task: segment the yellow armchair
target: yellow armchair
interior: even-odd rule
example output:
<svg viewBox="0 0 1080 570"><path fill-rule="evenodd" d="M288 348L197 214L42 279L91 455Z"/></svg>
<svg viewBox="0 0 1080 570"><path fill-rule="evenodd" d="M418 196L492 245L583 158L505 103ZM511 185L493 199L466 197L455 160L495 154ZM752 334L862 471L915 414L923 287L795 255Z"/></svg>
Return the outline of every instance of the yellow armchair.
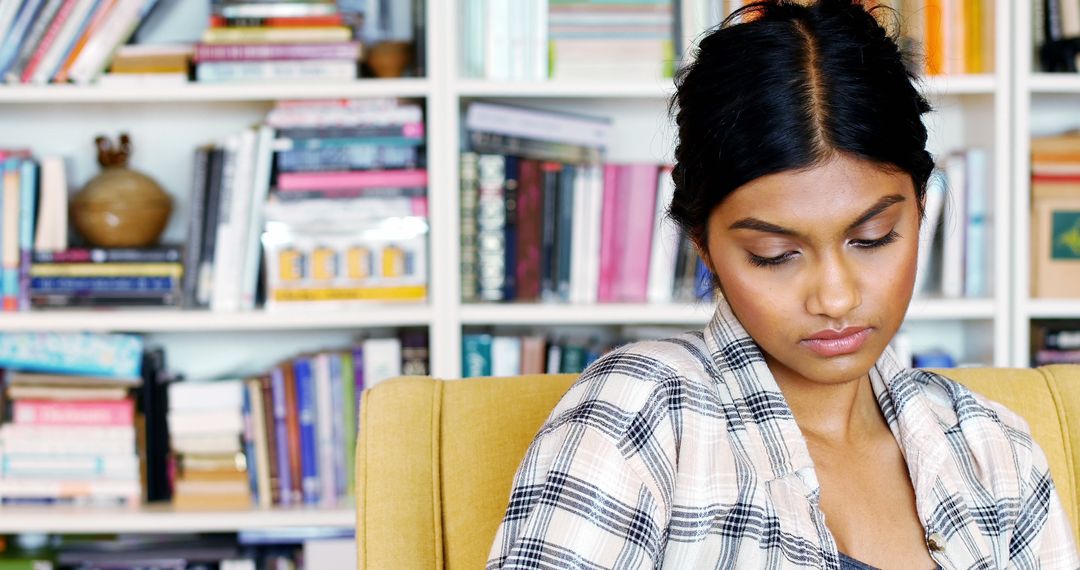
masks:
<svg viewBox="0 0 1080 570"><path fill-rule="evenodd" d="M364 392L361 404L356 472L358 568L394 568L482 568L507 503L513 475L535 433L576 376L560 375L444 381L423 377L406 377L390 380ZM1052 366L1036 369L949 369L941 372L1024 416L1047 456L1058 490L1075 532L1080 509L1075 466L1080 460L1080 366Z"/></svg>

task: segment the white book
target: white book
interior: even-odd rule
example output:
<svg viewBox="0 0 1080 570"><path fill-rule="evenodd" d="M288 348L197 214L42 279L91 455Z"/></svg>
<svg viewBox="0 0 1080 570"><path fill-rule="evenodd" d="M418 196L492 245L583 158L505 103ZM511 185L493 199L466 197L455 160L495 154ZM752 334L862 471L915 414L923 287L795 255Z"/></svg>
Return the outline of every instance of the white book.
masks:
<svg viewBox="0 0 1080 570"><path fill-rule="evenodd" d="M333 568L337 570L357 570L357 551L355 539L349 538L337 538L335 539L320 539L306 540L303 544L303 559L306 568Z"/></svg>
<svg viewBox="0 0 1080 570"><path fill-rule="evenodd" d="M485 51L485 77L494 80L511 80L510 71L511 66L509 50L510 38L509 28L510 18L510 0L486 0L487 4L485 27L486 38Z"/></svg>
<svg viewBox="0 0 1080 570"><path fill-rule="evenodd" d="M63 158L58 156L43 157L40 164L39 205L34 249L39 252L64 251L68 246L68 194L66 164Z"/></svg>
<svg viewBox="0 0 1080 570"><path fill-rule="evenodd" d="M613 124L611 120L514 107L477 101L469 104L466 114L465 125L467 129L497 134L597 148L608 148L613 134Z"/></svg>
<svg viewBox="0 0 1080 570"><path fill-rule="evenodd" d="M9 1L7 2L0 2L0 38L8 38L8 32L14 21L16 15L22 3L23 2Z"/></svg>
<svg viewBox="0 0 1080 570"><path fill-rule="evenodd" d="M588 231L585 237L587 243L585 256L587 260L587 270L582 299L582 303L588 305L596 304L598 297L598 291L600 276L600 255L602 236L602 223L604 192L604 175L602 166L594 166L589 168L588 191L589 201L585 214L588 219Z"/></svg>
<svg viewBox="0 0 1080 570"><path fill-rule="evenodd" d="M112 498L122 499L134 504L140 503L141 485L138 480L72 480L29 478L0 478L0 499L11 498L80 498L90 502Z"/></svg>
<svg viewBox="0 0 1080 570"><path fill-rule="evenodd" d="M91 11L97 4L97 0L79 0L63 24L49 49L42 58L30 79L33 84L46 84L55 74L76 38L76 34L83 30L83 26Z"/></svg>
<svg viewBox="0 0 1080 570"><path fill-rule="evenodd" d="M674 186L670 167L663 167L660 172L655 214L652 246L650 256L647 298L650 303L667 303L672 302L676 261L679 248L679 231L674 222L666 216L674 193Z"/></svg>
<svg viewBox="0 0 1080 570"><path fill-rule="evenodd" d="M401 375L401 369L402 361L400 340L396 338L367 339L362 344L364 378L365 388L371 387L387 379Z"/></svg>
<svg viewBox="0 0 1080 570"><path fill-rule="evenodd" d="M240 310L241 278L244 247L242 241L247 235L247 226L250 220L249 213L254 166L256 137L253 130L246 129L236 137L235 170L229 182L227 191L223 188L219 222L216 239L213 282L210 309L217 312L232 312ZM228 145L233 145L235 140L231 136Z"/></svg>
<svg viewBox="0 0 1080 570"><path fill-rule="evenodd" d="M516 0L509 4L508 23L508 29L509 43L506 47L508 54L510 68L509 75L512 80L519 81L526 79L526 66L529 58L528 54L527 29L531 24L530 19L532 13L530 3L534 0Z"/></svg>
<svg viewBox="0 0 1080 570"><path fill-rule="evenodd" d="M944 174L936 169L928 181L927 185L924 210L925 214L919 232L919 246L915 284L913 290L915 295L927 294L929 286L928 282L933 256L933 246L941 221L946 195L945 181Z"/></svg>
<svg viewBox="0 0 1080 570"><path fill-rule="evenodd" d="M108 60L114 52L127 38L134 29L144 4L148 0L118 0L117 4L112 8L101 26L83 48L72 64L69 73L71 81L78 84L89 84L98 76L105 67Z"/></svg>
<svg viewBox="0 0 1080 570"><path fill-rule="evenodd" d="M492 364L492 376L501 377L518 376L521 372L521 341L520 337L496 336L492 340L491 350Z"/></svg>
<svg viewBox="0 0 1080 570"><path fill-rule="evenodd" d="M242 409L244 384L242 380L236 379L208 381L201 382L193 381L172 382L168 386L169 411L192 411L219 410L238 411Z"/></svg>
<svg viewBox="0 0 1080 570"><path fill-rule="evenodd" d="M549 4L548 0L533 0L532 6L534 13L531 29L529 31L531 45L530 52L531 61L530 66L530 74L528 78L534 81L546 81L548 77L548 10Z"/></svg>
<svg viewBox="0 0 1080 570"><path fill-rule="evenodd" d="M942 279L942 293L944 297L955 298L961 297L964 293L965 245L967 200L966 163L963 154L953 154L946 159L944 170L947 178L948 198L946 205L943 232Z"/></svg>
<svg viewBox="0 0 1080 570"><path fill-rule="evenodd" d="M320 497L320 503L325 506L332 505L336 502L335 491L336 487L334 461L333 421L333 396L331 386L330 354L326 353L319 353L313 360L313 372L314 380L316 412L315 423L317 442L317 461L321 492Z"/></svg>
<svg viewBox="0 0 1080 570"><path fill-rule="evenodd" d="M992 262L990 254L993 249L990 242L992 234L989 230L990 222L990 207L991 191L989 179L987 150L979 148L972 148L967 151L967 225L965 261L965 296L973 298L983 297L989 294L989 280Z"/></svg>
<svg viewBox="0 0 1080 570"><path fill-rule="evenodd" d="M270 483L270 469L269 444L265 428L266 416L267 411L264 406L261 384L259 380L253 379L246 382L248 394L250 417L255 454L254 465L249 465L247 469L254 469L256 474L256 485L259 507L264 508L270 508L273 504Z"/></svg>
<svg viewBox="0 0 1080 570"><path fill-rule="evenodd" d="M168 411L167 420L170 436L209 435L228 435L238 438L243 431L244 423L242 411L222 410L207 410L205 411Z"/></svg>
<svg viewBox="0 0 1080 570"><path fill-rule="evenodd" d="M170 448L174 453L187 454L196 454L217 455L232 454L240 452L242 447L240 438L236 435L228 434L211 434L207 435L199 434L188 435L182 434L170 434Z"/></svg>
<svg viewBox="0 0 1080 570"><path fill-rule="evenodd" d="M1074 38L1080 35L1080 3L1075 0L1063 0L1059 2L1061 12L1062 24L1062 33L1064 38Z"/></svg>
<svg viewBox="0 0 1080 570"><path fill-rule="evenodd" d="M256 291L258 283L261 248L261 235L264 223L264 207L271 183L271 173L273 166L273 143L274 133L272 128L262 124L257 130L255 157L252 189L249 208L249 216L247 224L247 233L242 242L243 252L243 263L240 276L241 282L239 309L243 311L254 311Z"/></svg>
<svg viewBox="0 0 1080 570"><path fill-rule="evenodd" d="M558 344L552 343L548 348L546 364L546 374L558 374L560 370L561 360L561 348Z"/></svg>
<svg viewBox="0 0 1080 570"><path fill-rule="evenodd" d="M580 304L586 301L586 283L588 271L588 264L596 260L588 258L587 240L586 236L589 232L587 210L590 199L589 171L587 167L575 169L575 174L573 196L573 211L571 235L577 237L571 241L571 263L569 303L574 304Z"/></svg>

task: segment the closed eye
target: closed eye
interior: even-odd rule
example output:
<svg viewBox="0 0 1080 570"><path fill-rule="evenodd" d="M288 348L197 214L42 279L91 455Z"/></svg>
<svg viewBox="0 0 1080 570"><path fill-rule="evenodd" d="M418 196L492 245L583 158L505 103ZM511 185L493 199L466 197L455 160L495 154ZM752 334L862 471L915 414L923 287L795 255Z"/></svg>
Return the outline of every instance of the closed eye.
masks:
<svg viewBox="0 0 1080 570"><path fill-rule="evenodd" d="M900 236L894 229L884 236L880 238L872 240L852 240L850 244L861 249L875 249L895 242Z"/></svg>

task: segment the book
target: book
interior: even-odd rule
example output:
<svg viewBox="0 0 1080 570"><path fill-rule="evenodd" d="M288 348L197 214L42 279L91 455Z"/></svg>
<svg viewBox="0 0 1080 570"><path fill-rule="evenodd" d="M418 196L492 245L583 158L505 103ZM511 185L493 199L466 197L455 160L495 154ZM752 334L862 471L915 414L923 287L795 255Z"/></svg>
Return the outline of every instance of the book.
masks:
<svg viewBox="0 0 1080 570"><path fill-rule="evenodd" d="M401 340L397 338L372 338L363 341L363 356L364 384L365 388L370 388L385 380L402 375L402 347Z"/></svg>
<svg viewBox="0 0 1080 570"><path fill-rule="evenodd" d="M38 213L34 241L34 252L55 252L67 249L68 243L67 229L68 193L65 160L58 156L46 156L40 160L38 198Z"/></svg>
<svg viewBox="0 0 1080 570"><path fill-rule="evenodd" d="M500 377L511 377L521 374L522 341L519 337L501 336L494 336L491 340L490 350L491 354L491 366L490 375Z"/></svg>
<svg viewBox="0 0 1080 570"><path fill-rule="evenodd" d="M499 301L504 299L506 248L505 237L506 215L506 207L504 186L506 182L506 160L504 156L492 154L478 156L477 233L477 262L478 294L480 299L486 301Z"/></svg>
<svg viewBox="0 0 1080 570"><path fill-rule="evenodd" d="M359 60L362 54L361 43L347 41L339 43L323 43L301 44L295 43L227 44L200 44L195 47L194 60L197 63L227 61L272 61L295 60Z"/></svg>
<svg viewBox="0 0 1080 570"><path fill-rule="evenodd" d="M54 373L123 378L140 378L143 344L140 336L126 334L74 333L37 333L3 332L0 336L0 367L15 368L30 372Z"/></svg>
<svg viewBox="0 0 1080 570"><path fill-rule="evenodd" d="M131 399L122 400L78 401L18 400L12 402L12 411L13 423L21 425L89 426L130 425L134 422L134 407Z"/></svg>
<svg viewBox="0 0 1080 570"><path fill-rule="evenodd" d="M34 242L34 227L37 216L36 208L38 200L37 191L37 165L29 160L25 160L21 163L19 180L20 184L18 242L19 255L18 284L16 295L16 310L25 311L30 308L30 294L32 287L31 276L31 259Z"/></svg>
<svg viewBox="0 0 1080 570"><path fill-rule="evenodd" d="M319 458L319 440L316 424L317 408L315 380L313 374L311 358L302 357L293 361L296 386L296 412L299 419L301 480L303 503L311 505L319 504L322 493Z"/></svg>
<svg viewBox="0 0 1080 570"><path fill-rule="evenodd" d="M320 26L298 27L257 27L209 28L204 31L202 41L207 44L264 44L287 43L336 43L347 42L352 39L351 30L343 26Z"/></svg>
<svg viewBox="0 0 1080 570"><path fill-rule="evenodd" d="M222 82L272 80L327 80L346 81L355 79L357 75L357 63L351 60L321 60L278 60L256 61L217 61L200 63L196 68L195 77L198 82Z"/></svg>
<svg viewBox="0 0 1080 570"><path fill-rule="evenodd" d="M492 346L493 338L486 334L464 334L462 338L462 374L463 378L492 376Z"/></svg>
<svg viewBox="0 0 1080 570"><path fill-rule="evenodd" d="M478 154L471 152L463 152L460 158L460 218L459 225L460 245L461 297L463 302L472 302L479 299L479 257L477 244L478 234L478 215L479 187Z"/></svg>
<svg viewBox="0 0 1080 570"><path fill-rule="evenodd" d="M427 169L408 169L402 170L333 172L280 173L277 178L277 188L282 191L299 190L337 190L359 188L397 188L426 187L428 183Z"/></svg>

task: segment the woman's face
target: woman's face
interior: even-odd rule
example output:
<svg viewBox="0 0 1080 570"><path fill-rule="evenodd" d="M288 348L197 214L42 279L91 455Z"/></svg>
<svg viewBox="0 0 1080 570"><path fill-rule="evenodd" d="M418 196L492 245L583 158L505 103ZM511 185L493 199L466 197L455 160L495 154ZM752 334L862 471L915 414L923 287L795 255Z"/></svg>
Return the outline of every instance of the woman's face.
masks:
<svg viewBox="0 0 1080 570"><path fill-rule="evenodd" d="M708 255L724 294L738 319L764 352L771 370L780 379L802 379L817 383L834 384L863 378L889 343L902 322L912 294L917 255L919 218L913 183L907 173L887 171L869 162L840 155L823 165L802 171L792 171L761 177L735 190L710 216L708 228Z"/></svg>

